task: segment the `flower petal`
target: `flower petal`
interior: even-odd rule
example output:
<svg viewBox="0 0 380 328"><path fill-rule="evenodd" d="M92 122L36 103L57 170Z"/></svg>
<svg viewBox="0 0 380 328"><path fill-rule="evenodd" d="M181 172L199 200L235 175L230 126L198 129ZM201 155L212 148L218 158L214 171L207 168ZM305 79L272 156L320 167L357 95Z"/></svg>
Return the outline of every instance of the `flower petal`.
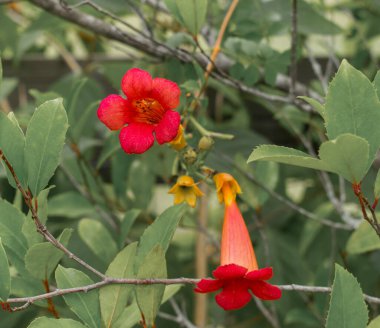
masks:
<svg viewBox="0 0 380 328"><path fill-rule="evenodd" d="M280 298L282 294L281 290L277 287L263 281L257 281L249 283L249 287L255 296L261 299L266 300L275 300Z"/></svg>
<svg viewBox="0 0 380 328"><path fill-rule="evenodd" d="M186 190L184 194L185 196L185 200L189 206L195 208L196 204L196 195L192 188L187 190Z"/></svg>
<svg viewBox="0 0 380 328"><path fill-rule="evenodd" d="M227 279L240 278L244 277L247 271L247 269L238 265L234 264L229 264L227 265L220 266L215 270L213 272L213 276L218 279L223 279L223 280Z"/></svg>
<svg viewBox="0 0 380 328"><path fill-rule="evenodd" d="M179 113L171 110L169 110L165 112L165 113L159 124L156 126L155 131L156 138L158 143L161 144L169 142L173 140L176 136L177 135L180 123L180 117Z"/></svg>
<svg viewBox="0 0 380 328"><path fill-rule="evenodd" d="M194 291L200 293L204 293L213 292L223 287L223 282L219 280L207 279L202 279L202 280L198 282Z"/></svg>
<svg viewBox="0 0 380 328"><path fill-rule="evenodd" d="M233 310L238 309L243 307L251 300L252 296L248 291L247 286L243 282L243 280L239 281L233 281L223 287L223 291L217 295L216 295L215 299L218 305L219 305L225 310Z"/></svg>
<svg viewBox="0 0 380 328"><path fill-rule="evenodd" d="M273 269L270 267L260 269L251 271L246 274L245 278L251 280L268 280L272 278L273 274Z"/></svg>
<svg viewBox="0 0 380 328"><path fill-rule="evenodd" d="M119 137L120 143L125 152L129 154L140 154L146 151L152 146L154 142L153 131L154 127L152 125L141 123L132 123L125 127L121 131Z"/></svg>
<svg viewBox="0 0 380 328"><path fill-rule="evenodd" d="M152 84L152 78L150 74L146 71L136 68L132 68L126 72L122 79L121 84L121 88L130 101L137 99L151 98Z"/></svg>
<svg viewBox="0 0 380 328"><path fill-rule="evenodd" d="M129 102L118 95L112 94L103 99L100 104L97 111L97 115L100 121L104 123L109 129L114 130L118 130L122 128L128 121L128 115L127 111L129 104Z"/></svg>
<svg viewBox="0 0 380 328"><path fill-rule="evenodd" d="M181 92L179 87L175 82L162 78L154 78L153 81L153 86L151 95L153 99L156 99L160 103L163 108L168 109L174 109L179 106L180 100L180 96Z"/></svg>

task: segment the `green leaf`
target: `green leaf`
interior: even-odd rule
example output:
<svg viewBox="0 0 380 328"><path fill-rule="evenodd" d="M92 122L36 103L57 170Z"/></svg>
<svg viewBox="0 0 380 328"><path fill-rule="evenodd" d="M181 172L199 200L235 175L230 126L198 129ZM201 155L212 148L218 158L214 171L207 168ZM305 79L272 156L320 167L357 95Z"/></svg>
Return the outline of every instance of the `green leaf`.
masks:
<svg viewBox="0 0 380 328"><path fill-rule="evenodd" d="M148 327L154 327L154 321L161 303L165 289L165 285L138 285L136 288L136 299L139 307L144 316L146 323ZM165 253L160 244L156 244L149 253L145 256L137 274L137 278L143 279L144 278L166 278L167 276Z"/></svg>
<svg viewBox="0 0 380 328"><path fill-rule="evenodd" d="M329 87L325 105L325 117L327 134L330 140L337 138L340 134L350 133L361 137L368 141L369 145L369 157L368 168L372 163L380 144L380 130L377 123L380 122L380 103L373 85L364 74L354 68L345 60L343 60L335 77Z"/></svg>
<svg viewBox="0 0 380 328"><path fill-rule="evenodd" d="M377 316L376 318L371 321L367 328L380 328L380 316Z"/></svg>
<svg viewBox="0 0 380 328"><path fill-rule="evenodd" d="M74 84L72 90L73 90L69 97L68 98L67 108L68 120L70 125L74 125L76 118L77 114L76 116L78 110L84 110L78 106L78 100L80 99L79 97L84 87L88 81L88 79L86 78L82 78L80 79L76 79L74 80Z"/></svg>
<svg viewBox="0 0 380 328"><path fill-rule="evenodd" d="M380 196L380 170L378 170L376 177L376 178L374 186L374 195L375 199L378 199Z"/></svg>
<svg viewBox="0 0 380 328"><path fill-rule="evenodd" d="M103 145L102 150L97 162L96 169L99 169L106 161L108 159L120 149L120 143L118 135L114 133L113 133L108 136Z"/></svg>
<svg viewBox="0 0 380 328"><path fill-rule="evenodd" d="M352 183L356 183L360 182L369 169L368 164L368 155L369 147L368 142L364 139L352 134L344 134L333 140L325 142L321 145L319 152L320 159L312 157L305 153L294 149L280 146L270 145L259 146L253 151L248 159L248 163L253 161L262 160L271 161L298 166L337 173Z"/></svg>
<svg viewBox="0 0 380 328"><path fill-rule="evenodd" d="M197 35L204 23L206 17L207 9L207 0L185 0L187 1L179 0L175 0L179 13L185 26L193 36Z"/></svg>
<svg viewBox="0 0 380 328"><path fill-rule="evenodd" d="M100 306L103 322L107 328L112 327L115 322L126 307L128 299L134 287L131 285L111 285L101 288L99 294ZM134 259L137 247L137 242L129 245L119 252L106 271L107 276L118 278L131 278L135 275L133 271L134 265Z"/></svg>
<svg viewBox="0 0 380 328"><path fill-rule="evenodd" d="M132 304L125 308L121 315L120 315L118 319L112 327L113 328L130 328L135 326L141 319L141 315L140 310L136 302L133 302ZM181 289L182 285L170 285L166 286L162 302L161 304L165 303L165 302L171 298Z"/></svg>
<svg viewBox="0 0 380 328"><path fill-rule="evenodd" d="M325 142L320 146L319 155L321 159L330 169L332 171L342 176L347 180L353 183L359 183L368 171L368 159L369 147L368 142L364 139L355 135L349 134L344 134L333 140Z"/></svg>
<svg viewBox="0 0 380 328"><path fill-rule="evenodd" d="M80 107L79 106L80 110L79 118L74 122L72 126L70 126L70 135L74 141L75 141L79 140L82 135L83 138L83 131L88 131L89 129L88 128L89 122L92 122L96 116L96 111L99 105L99 101L95 101L97 102L92 103L87 106L83 112L82 112Z"/></svg>
<svg viewBox="0 0 380 328"><path fill-rule="evenodd" d="M68 125L67 116L62 103L62 99L55 99L44 103L36 109L29 123L26 134L25 157L28 173L28 184L33 195L36 196L48 183L59 163L60 158L60 154L62 150Z"/></svg>
<svg viewBox="0 0 380 328"><path fill-rule="evenodd" d="M100 327L99 291L95 289L85 293L77 293L67 294L63 296L66 303L77 316L91 328L96 328ZM93 281L84 273L78 270L70 268L65 268L59 265L55 273L58 288L62 289L78 287L93 284Z"/></svg>
<svg viewBox="0 0 380 328"><path fill-rule="evenodd" d="M5 302L8 298L10 293L11 281L8 260L7 255L4 248L2 244L1 237L0 240L0 300Z"/></svg>
<svg viewBox="0 0 380 328"><path fill-rule="evenodd" d="M144 209L148 206L151 199L152 195L153 186L155 181L154 176L148 165L144 161L140 160L134 160L129 170L128 177L128 187L129 191L128 195L131 195L131 203L134 207ZM145 177L142 180L141 177Z"/></svg>
<svg viewBox="0 0 380 328"><path fill-rule="evenodd" d="M320 323L316 317L312 314L311 313L300 308L294 308L289 311L286 315L284 322L287 325L295 325L301 327L320 327Z"/></svg>
<svg viewBox="0 0 380 328"><path fill-rule="evenodd" d="M48 279L58 264L61 259L64 255L62 251L58 249L49 242L44 242L33 245L27 252L25 258L25 264L27 269L33 277L40 279ZM67 246L70 239L72 233L72 229L65 229L61 234L57 241L61 242L65 246Z"/></svg>
<svg viewBox="0 0 380 328"><path fill-rule="evenodd" d="M363 294L359 284L354 276L343 268L337 264L335 266L335 276L332 288L330 306L327 318L326 328L365 328L368 321L368 311L365 303Z"/></svg>
<svg viewBox="0 0 380 328"><path fill-rule="evenodd" d="M324 118L325 113L325 109L323 105L321 104L316 100L312 98L305 96L300 96L296 98L298 98L303 100L309 104Z"/></svg>
<svg viewBox="0 0 380 328"><path fill-rule="evenodd" d="M121 248L123 246L126 238L132 226L137 218L141 212L141 210L137 209L132 209L128 211L127 211L124 216L120 226L119 244Z"/></svg>
<svg viewBox="0 0 380 328"><path fill-rule="evenodd" d="M81 238L91 250L91 251L107 264L112 260L117 253L118 249L116 244L114 240L109 232L101 222L90 219L82 219L78 226L78 232Z"/></svg>
<svg viewBox="0 0 380 328"><path fill-rule="evenodd" d="M181 25L185 25L185 23L180 13L176 2L178 1L176 0L164 0L164 2L167 7L169 11L177 20Z"/></svg>
<svg viewBox="0 0 380 328"><path fill-rule="evenodd" d="M38 107L47 101L52 100L53 100L60 97L60 96L58 93L50 91L46 92L41 92L35 89L30 89L29 92L31 96L35 99L35 105Z"/></svg>
<svg viewBox="0 0 380 328"><path fill-rule="evenodd" d="M377 72L373 82L374 85L377 93L378 98L380 99L380 70L378 71Z"/></svg>
<svg viewBox="0 0 380 328"><path fill-rule="evenodd" d="M8 97L18 85L18 79L14 78L3 78L1 85L0 94L0 101L1 101Z"/></svg>
<svg viewBox="0 0 380 328"><path fill-rule="evenodd" d="M277 163L273 162L258 162L253 165L247 165L244 155L238 154L235 158L235 162L239 170L234 171L234 177L238 180L241 187L244 192L240 196L243 200L253 208L258 210L262 207L269 197L268 193L248 179L245 175L241 173L242 171L247 173L253 176L260 182L264 184L272 190L276 187L278 180L279 172L279 168Z"/></svg>
<svg viewBox="0 0 380 328"><path fill-rule="evenodd" d="M186 204L181 204L170 207L166 210L158 217L155 220L144 232L140 239L135 262L135 268L138 269L143 262L143 260L146 256L156 244L160 245L164 253L165 254L169 246L169 244L180 221L186 209Z"/></svg>
<svg viewBox="0 0 380 328"><path fill-rule="evenodd" d="M353 254L358 254L379 249L380 249L380 241L378 236L369 223L364 221L360 225L351 235L347 242L346 249L348 253Z"/></svg>
<svg viewBox="0 0 380 328"><path fill-rule="evenodd" d="M60 216L68 218L80 218L90 214L94 212L94 207L87 199L77 192L73 191L69 191L55 195L49 199L49 216Z"/></svg>
<svg viewBox="0 0 380 328"><path fill-rule="evenodd" d="M31 322L31 324L27 327L30 328L53 328L51 327L58 328L86 328L84 325L77 321L70 319L59 319L44 317L39 317Z"/></svg>
<svg viewBox="0 0 380 328"><path fill-rule="evenodd" d="M25 138L23 133L17 123L13 121L10 117L7 117L4 113L0 112L0 148L12 166L22 186L25 187L26 185L27 175L25 167L24 153L25 143ZM14 180L7 167L6 167L8 178L8 180L12 186L16 188Z"/></svg>
<svg viewBox="0 0 380 328"><path fill-rule="evenodd" d="M25 238L22 233L22 226L24 222L25 217L19 210L9 203L4 200L0 198L0 237L4 246L8 249L13 251L12 252L16 258L12 258L11 254L7 254L14 265L13 261L21 261L22 264L27 250L27 242Z"/></svg>
<svg viewBox="0 0 380 328"><path fill-rule="evenodd" d="M263 145L254 149L254 150L249 157L247 162L249 163L253 161L261 160L272 161L276 162L304 167L319 170L331 171L331 169L324 163L320 160L309 155L301 151L296 150L291 148L281 146L269 145Z"/></svg>

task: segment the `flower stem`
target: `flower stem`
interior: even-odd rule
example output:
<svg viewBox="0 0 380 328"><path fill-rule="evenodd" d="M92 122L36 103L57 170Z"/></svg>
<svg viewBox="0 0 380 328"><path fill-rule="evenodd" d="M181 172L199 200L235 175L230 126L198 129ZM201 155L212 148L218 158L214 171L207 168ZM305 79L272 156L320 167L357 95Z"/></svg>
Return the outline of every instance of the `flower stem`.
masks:
<svg viewBox="0 0 380 328"><path fill-rule="evenodd" d="M189 119L190 121L199 132L204 136L212 137L225 140L230 140L234 138L234 135L230 134L226 134L217 132L210 131L205 128L192 116L190 116Z"/></svg>

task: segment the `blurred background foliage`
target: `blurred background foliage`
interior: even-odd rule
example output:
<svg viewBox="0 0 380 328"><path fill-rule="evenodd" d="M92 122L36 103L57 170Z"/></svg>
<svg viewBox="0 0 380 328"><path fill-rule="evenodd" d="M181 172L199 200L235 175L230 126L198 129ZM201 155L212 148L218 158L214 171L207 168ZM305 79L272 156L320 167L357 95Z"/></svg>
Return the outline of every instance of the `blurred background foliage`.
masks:
<svg viewBox="0 0 380 328"><path fill-rule="evenodd" d="M174 56L165 58L144 53L143 49L117 42L57 17L27 1L0 1L0 47L3 60L4 79L0 95L0 109L6 113L13 110L24 130L35 107L47 100L62 96L68 113L70 127L61 163L47 196L48 227L57 237L64 228L74 228L69 247L103 273L117 251L126 244L136 240L157 215L172 204L172 197L166 193L175 180L173 169L176 154L168 147L155 145L153 149L142 155L126 155L120 148L117 135L105 129L97 120L96 110L100 100L109 94L119 92L121 76L131 67L138 67L177 82L182 90L180 113L185 112L203 83L203 67L196 61L182 62ZM265 143L274 143L304 149L300 136L305 136L314 146L324 140L322 119L316 115L303 111L293 103L273 102L240 90L232 81L275 95L288 95L288 87L282 82L289 73L290 55L291 0L253 0L239 2L224 36L218 63L231 84L211 77L206 93L196 114L198 121L209 130L233 134L235 138L230 141L216 139L214 147L206 156L206 165L216 170L233 173L244 191L239 201L253 241L260 266L274 266L274 283L331 286L336 261L357 277L364 292L373 295L379 293L380 245L363 243L368 236L364 222L356 231L339 230L309 219L272 194L279 195L319 217L342 223L342 215L334 208L316 171L269 163L246 164L247 157L255 146ZM380 0L298 0L298 35L297 39L298 79L305 87L325 97L324 93L342 58L346 58L372 80L377 70L380 53ZM107 22L132 35L144 35L165 47L182 49L191 54L210 54L229 2L224 0L206 2L204 17L198 12L201 26L189 26L185 15L176 9L174 0L91 0L92 6L80 1L70 0L64 4ZM176 232L167 256L169 277L196 277L197 258L208 256L208 276L219 261L218 241L220 237L223 209L217 202L212 186L206 188L207 232L199 227L200 208L189 210ZM196 309L197 300L190 287L183 287L173 298L196 326L205 326L199 310L206 312L207 327L273 327L260 308L253 303L240 311L226 312L217 307L210 296L203 310ZM277 327L301 328L323 327L329 303L329 295L284 292L282 299L264 306L277 321ZM0 328L25 327L36 315L50 315L42 302L17 313L0 313ZM360 218L359 208L349 185L331 174L332 187L347 213L355 218ZM8 184L5 171L1 168L0 195L22 208L20 195ZM168 318L164 314L176 315L172 303L164 303L157 322L158 327L177 327L182 325ZM29 295L43 292L43 285L38 290L25 283L17 287L19 294ZM75 318L60 298L55 298L56 306L62 317ZM201 134L190 126L188 143L196 149ZM363 186L365 193L371 195L375 173L374 169L369 174ZM202 254L195 252L198 235L205 235L207 245ZM109 224L116 218L126 226L122 232ZM375 305L369 308L371 317L378 315L379 308ZM65 257L60 261L63 266L76 266ZM102 239L101 243L93 243L95 237ZM262 185L273 192L265 192Z"/></svg>

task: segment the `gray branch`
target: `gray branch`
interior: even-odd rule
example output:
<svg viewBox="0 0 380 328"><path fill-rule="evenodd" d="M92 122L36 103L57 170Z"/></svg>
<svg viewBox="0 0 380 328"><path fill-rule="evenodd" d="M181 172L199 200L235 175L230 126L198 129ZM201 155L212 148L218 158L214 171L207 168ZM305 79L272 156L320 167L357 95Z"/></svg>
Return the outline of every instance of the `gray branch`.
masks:
<svg viewBox="0 0 380 328"><path fill-rule="evenodd" d="M130 34L113 25L91 15L84 13L77 9L67 6L63 0L59 1L51 0L30 0L31 3L48 12L89 30L100 36L123 43L154 57L162 59L169 58L174 58L187 63L195 61L205 70L209 62L208 57L201 53L192 54L182 49L174 49L156 40L149 36ZM256 88L250 87L239 81L234 80L228 75L224 73L231 66L232 62L225 56L219 56L216 62L216 68L212 74L216 80L245 92L269 101L276 101L284 103L294 104L302 110L308 112L315 112L313 108L307 104L288 96L277 96L262 91ZM295 86L295 94L300 95L307 95L312 97L323 103L323 98L317 93L311 91L306 87L298 82ZM283 90L287 93L291 82L289 78L282 75L278 75L276 83L276 88Z"/></svg>

